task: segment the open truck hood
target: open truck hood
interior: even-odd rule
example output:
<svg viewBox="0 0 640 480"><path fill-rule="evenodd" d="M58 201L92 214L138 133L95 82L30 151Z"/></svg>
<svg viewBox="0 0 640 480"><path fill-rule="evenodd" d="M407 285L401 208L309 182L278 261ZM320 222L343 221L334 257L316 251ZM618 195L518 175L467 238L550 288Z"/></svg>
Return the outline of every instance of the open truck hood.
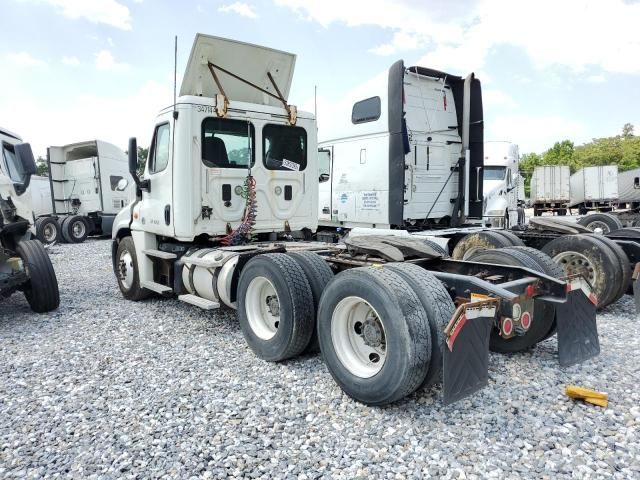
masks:
<svg viewBox="0 0 640 480"><path fill-rule="evenodd" d="M260 46L198 33L194 41L180 89L180 96L189 95L213 97L220 92L208 68L208 61L272 93L277 94L266 73L270 72L285 99L288 99L294 71L296 55ZM229 100L281 107L283 103L269 96L215 68L216 73Z"/></svg>

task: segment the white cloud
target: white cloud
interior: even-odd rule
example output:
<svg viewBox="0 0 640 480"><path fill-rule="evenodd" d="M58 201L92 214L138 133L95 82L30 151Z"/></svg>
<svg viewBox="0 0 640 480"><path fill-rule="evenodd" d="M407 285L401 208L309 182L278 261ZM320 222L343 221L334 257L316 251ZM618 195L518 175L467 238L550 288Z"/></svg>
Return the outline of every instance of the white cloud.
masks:
<svg viewBox="0 0 640 480"><path fill-rule="evenodd" d="M555 65L564 65L576 72L582 72L589 66L596 65L605 71L623 73L640 73L640 62L634 61L640 48L640 38L637 34L637 26L640 22L640 4L617 0L598 2L587 0L540 0L536 2L516 2L509 0L481 0L474 6L463 9L452 9L453 15L438 15L438 7L426 9L423 2L405 0L275 0L278 5L287 7L299 13L305 18L325 26L338 22L352 27L363 26L377 26L390 31L393 35L392 42L371 49L376 54L391 54L416 44L426 46L427 51L420 63L435 68L453 68L466 71L482 67L492 49L500 45L509 45L521 48L536 67L543 68ZM398 33L414 39L409 44L396 41Z"/></svg>
<svg viewBox="0 0 640 480"><path fill-rule="evenodd" d="M228 13L232 12L242 16L254 19L258 18L258 14L254 11L253 7L248 4L241 2L236 2L231 4L222 6L218 8L218 12Z"/></svg>
<svg viewBox="0 0 640 480"><path fill-rule="evenodd" d="M531 152L541 153L552 146L557 141L564 139L570 139L577 143L589 139L584 125L564 117L556 115L542 115L514 114L512 115L501 115L491 119L484 118L488 125L485 131L485 139L501 139L513 142L520 146L520 151L524 153Z"/></svg>
<svg viewBox="0 0 640 480"><path fill-rule="evenodd" d="M606 81L606 77L602 74L594 74L596 75L591 75L586 78L586 81L592 83L603 83Z"/></svg>
<svg viewBox="0 0 640 480"><path fill-rule="evenodd" d="M392 40L390 43L380 45L371 49L370 52L384 56L393 54L399 51L413 50L421 47L422 43L420 35L399 31L394 33Z"/></svg>
<svg viewBox="0 0 640 480"><path fill-rule="evenodd" d="M124 63L120 63L116 61L113 55L109 50L103 49L95 55L95 65L97 69L107 71L119 71L127 69L128 65Z"/></svg>
<svg viewBox="0 0 640 480"><path fill-rule="evenodd" d="M24 67L44 67L47 65L45 61L36 58L27 52L16 52L7 54L7 59L11 62L17 65Z"/></svg>
<svg viewBox="0 0 640 480"><path fill-rule="evenodd" d="M83 18L93 23L109 25L116 28L124 30L132 30L130 11L128 7L115 0L43 0L56 7L62 11L63 15L71 19L78 19Z"/></svg>
<svg viewBox="0 0 640 480"><path fill-rule="evenodd" d="M71 66L76 66L80 65L80 62L78 58L74 56L64 56L62 60L63 64Z"/></svg>
<svg viewBox="0 0 640 480"><path fill-rule="evenodd" d="M491 89L483 89L482 95L483 107L494 107L513 108L517 106L517 104L513 98L507 94L499 90ZM479 78L483 80L480 76Z"/></svg>

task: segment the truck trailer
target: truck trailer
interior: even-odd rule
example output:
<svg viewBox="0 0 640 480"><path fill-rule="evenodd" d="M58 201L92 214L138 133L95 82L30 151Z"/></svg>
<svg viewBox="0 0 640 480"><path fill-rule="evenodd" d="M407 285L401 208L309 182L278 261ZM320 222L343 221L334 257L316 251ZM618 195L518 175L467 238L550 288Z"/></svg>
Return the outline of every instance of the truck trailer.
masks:
<svg viewBox="0 0 640 480"><path fill-rule="evenodd" d="M41 212L36 221L37 236L43 243L48 244L62 240L71 243L82 243L89 235L110 236L113 221L117 213L134 198L135 187L129 177L127 155L115 145L99 140L93 140L61 146L48 147L47 157L49 168L49 186L50 198L47 212Z"/></svg>
<svg viewBox="0 0 640 480"><path fill-rule="evenodd" d="M569 208L577 208L579 213L583 215L590 211L595 211L608 212L612 211L618 201L618 168L615 164L614 165L602 166L584 167L573 174L570 178L570 195Z"/></svg>
<svg viewBox="0 0 640 480"><path fill-rule="evenodd" d="M556 279L544 265L552 261L525 251L499 249L501 255L512 260L507 265L450 259L434 244L415 237L401 238L390 235L352 235L337 245L316 241L319 178L315 117L292 106L288 100L295 62L294 54L198 33L191 51L177 100L157 116L145 172L138 176L137 139L129 142L129 170L136 185L136 199L116 216L113 229L112 257L116 281L124 297L136 302L154 294L173 298L206 311L226 306L235 310L248 347L262 360L279 361L319 348L332 377L350 397L372 406L392 403L424 386L442 383L445 402L457 401L488 384L488 350L517 351L529 348L557 328L560 365L575 364L599 354L594 302L587 282L579 275ZM442 125L445 135L438 137L433 159L430 144L437 139L414 130L414 144L422 151L410 160L426 172L422 186L414 191L428 193L434 177L457 177L442 203L436 193L428 197L449 223L463 223L465 214L482 216L479 177L466 175L478 153L482 153L480 85L472 74L465 79L419 67L408 67L400 60L388 71L389 103L381 98L353 111L352 121L366 123L382 117L380 143L391 152L388 168L397 173L385 189L378 190L377 200L357 199L365 204L379 205L384 224L399 225L414 219L404 212L404 190L390 187L403 184L409 130L403 121L412 105L403 106L402 98L412 95L438 87L438 102L448 102L451 123ZM460 131L462 143L445 134L454 131ZM356 164L370 157L356 150Z"/></svg>
<svg viewBox="0 0 640 480"><path fill-rule="evenodd" d="M33 311L39 313L55 310L59 304L59 293L56 275L47 252L40 242L32 238L34 217L31 205L31 181L36 172L36 165L30 145L23 142L19 136L5 129L0 129L0 295L0 299L5 298L18 291L23 293Z"/></svg>
<svg viewBox="0 0 640 480"><path fill-rule="evenodd" d="M560 216L566 215L570 198L570 170L569 166L552 165L536 166L531 179L530 188L530 204L534 210L534 216L539 216L544 212L550 212L555 213Z"/></svg>

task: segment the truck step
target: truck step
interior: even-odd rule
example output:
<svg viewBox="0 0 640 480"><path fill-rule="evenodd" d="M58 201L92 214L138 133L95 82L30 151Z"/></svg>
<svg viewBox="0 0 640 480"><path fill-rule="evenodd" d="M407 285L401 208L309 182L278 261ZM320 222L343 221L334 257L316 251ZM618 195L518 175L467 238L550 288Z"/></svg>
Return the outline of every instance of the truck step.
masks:
<svg viewBox="0 0 640 480"><path fill-rule="evenodd" d="M206 268L213 268L221 266L221 262L217 260L211 259L206 259L194 257L183 257L182 262L187 265L192 265L201 267Z"/></svg>
<svg viewBox="0 0 640 480"><path fill-rule="evenodd" d="M155 282L149 281L142 281L141 283L141 287L155 292L161 294L166 294L172 292L172 289L169 287Z"/></svg>
<svg viewBox="0 0 640 480"><path fill-rule="evenodd" d="M158 258L165 260L169 260L176 259L177 255L173 253L161 251L162 250L150 249L146 249L142 251L146 256Z"/></svg>
<svg viewBox="0 0 640 480"><path fill-rule="evenodd" d="M204 298L191 294L182 294L184 295L179 295L178 299L184 302L198 307L205 310L210 310L219 308L220 306L219 302L214 302Z"/></svg>

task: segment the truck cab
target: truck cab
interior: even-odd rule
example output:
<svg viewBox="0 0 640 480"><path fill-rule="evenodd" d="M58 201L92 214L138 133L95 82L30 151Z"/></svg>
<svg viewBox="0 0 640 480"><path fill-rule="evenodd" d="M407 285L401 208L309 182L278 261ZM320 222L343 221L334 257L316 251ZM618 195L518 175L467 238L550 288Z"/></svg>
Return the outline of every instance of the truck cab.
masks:
<svg viewBox="0 0 640 480"><path fill-rule="evenodd" d="M484 198L483 211L483 223L488 226L494 226L507 227L522 223L523 212L520 204L524 201L524 182L519 173L519 146L507 141L489 141L484 143L484 165L482 171L482 177Z"/></svg>
<svg viewBox="0 0 640 480"><path fill-rule="evenodd" d="M59 294L56 276L47 253L40 242L32 239L34 217L32 209L30 187L31 178L36 172L36 165L30 145L23 142L19 136L5 129L0 129L0 286L0 298L6 297L17 291L23 292L32 310L39 313L47 312L56 309L59 304Z"/></svg>

